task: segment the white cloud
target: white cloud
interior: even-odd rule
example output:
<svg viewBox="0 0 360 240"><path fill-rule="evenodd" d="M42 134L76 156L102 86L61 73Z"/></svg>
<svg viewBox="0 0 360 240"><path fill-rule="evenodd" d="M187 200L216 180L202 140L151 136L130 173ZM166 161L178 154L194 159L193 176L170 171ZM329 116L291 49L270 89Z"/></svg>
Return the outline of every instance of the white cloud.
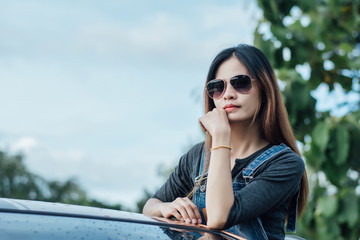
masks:
<svg viewBox="0 0 360 240"><path fill-rule="evenodd" d="M23 137L16 141L10 148L12 152L20 152L25 153L25 154L30 152L34 147L38 146L38 143L34 138L30 137L26 137L28 136L24 137Z"/></svg>

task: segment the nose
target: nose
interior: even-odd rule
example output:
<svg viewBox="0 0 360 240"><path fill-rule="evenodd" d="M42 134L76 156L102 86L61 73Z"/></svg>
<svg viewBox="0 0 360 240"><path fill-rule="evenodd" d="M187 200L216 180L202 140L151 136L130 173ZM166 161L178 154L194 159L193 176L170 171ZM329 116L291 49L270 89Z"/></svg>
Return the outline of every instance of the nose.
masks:
<svg viewBox="0 0 360 240"><path fill-rule="evenodd" d="M226 82L226 88L224 94L223 93L223 98L226 100L232 99L236 99L237 97L237 91L231 86L230 82Z"/></svg>

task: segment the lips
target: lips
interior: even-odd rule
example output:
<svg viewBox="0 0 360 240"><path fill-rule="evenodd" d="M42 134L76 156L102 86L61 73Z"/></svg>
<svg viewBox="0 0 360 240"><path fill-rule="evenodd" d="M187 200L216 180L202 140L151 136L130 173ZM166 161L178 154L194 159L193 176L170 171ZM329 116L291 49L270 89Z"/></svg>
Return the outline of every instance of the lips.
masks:
<svg viewBox="0 0 360 240"><path fill-rule="evenodd" d="M241 107L236 105L230 104L228 104L224 106L224 110L227 112L233 111Z"/></svg>

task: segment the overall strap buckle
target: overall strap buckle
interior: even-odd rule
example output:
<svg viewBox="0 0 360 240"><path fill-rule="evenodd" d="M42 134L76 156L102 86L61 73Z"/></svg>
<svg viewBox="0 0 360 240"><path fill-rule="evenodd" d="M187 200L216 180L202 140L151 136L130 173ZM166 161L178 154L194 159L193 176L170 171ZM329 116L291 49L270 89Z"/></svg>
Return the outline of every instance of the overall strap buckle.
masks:
<svg viewBox="0 0 360 240"><path fill-rule="evenodd" d="M250 174L249 176L244 174L244 170L243 173L243 177L245 181L245 185L249 185L248 184L253 178L252 174L251 176Z"/></svg>

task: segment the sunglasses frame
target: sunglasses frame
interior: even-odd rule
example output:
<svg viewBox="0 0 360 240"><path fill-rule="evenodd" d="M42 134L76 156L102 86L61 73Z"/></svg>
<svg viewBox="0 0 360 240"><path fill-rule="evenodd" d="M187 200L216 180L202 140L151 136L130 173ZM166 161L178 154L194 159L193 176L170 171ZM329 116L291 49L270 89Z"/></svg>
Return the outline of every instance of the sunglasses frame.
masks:
<svg viewBox="0 0 360 240"><path fill-rule="evenodd" d="M231 77L229 81L231 86L232 87L238 92L241 94L245 94L249 93L252 88L252 82L256 81L256 79L254 79L247 75L243 74L238 74L240 75L236 75L232 77ZM205 89L208 95L211 99L217 99L221 98L224 94L227 88L227 81L223 79L213 79L209 81L208 81L206 85ZM232 84L231 83L231 79L232 81L235 77L239 77L239 76L243 77L245 76L249 78L250 80L250 88L248 90L244 91L240 91L234 88ZM208 87L209 83L216 80L219 81L223 81L224 83L224 88L220 96L215 98L210 95L208 89Z"/></svg>

